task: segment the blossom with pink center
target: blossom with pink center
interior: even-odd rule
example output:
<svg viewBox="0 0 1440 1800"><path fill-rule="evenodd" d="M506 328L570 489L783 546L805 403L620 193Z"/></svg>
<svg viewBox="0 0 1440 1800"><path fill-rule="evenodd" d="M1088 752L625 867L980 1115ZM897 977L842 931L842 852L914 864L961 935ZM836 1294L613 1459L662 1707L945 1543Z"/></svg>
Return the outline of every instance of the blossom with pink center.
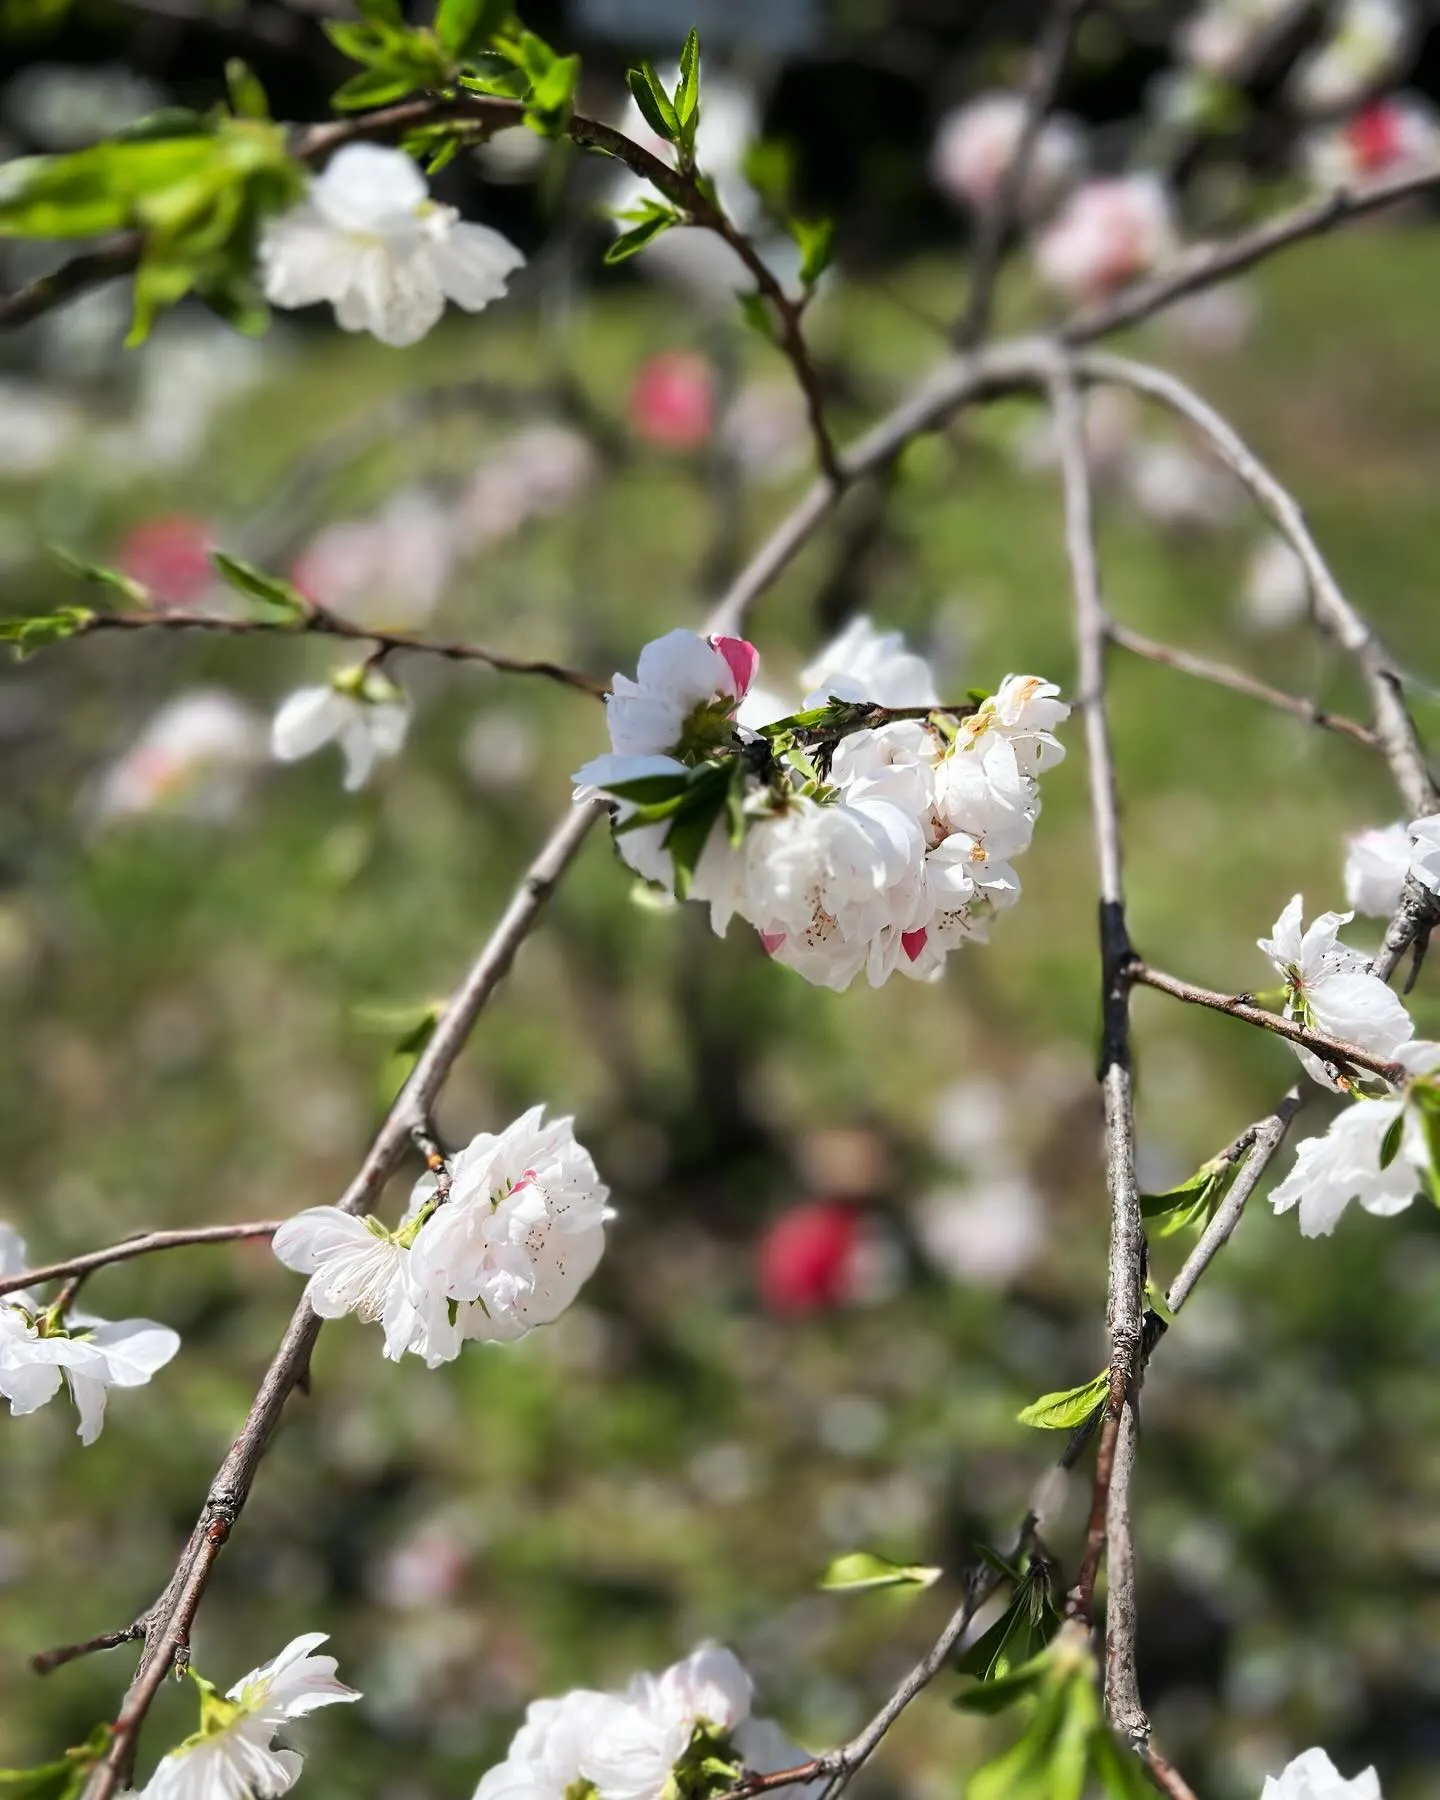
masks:
<svg viewBox="0 0 1440 1800"><path fill-rule="evenodd" d="M1096 301L1165 261L1176 250L1177 238L1169 195L1164 183L1154 174L1140 173L1126 176L1093 180L1079 187L1035 242L1036 265L1043 280L1069 299L1080 302Z"/></svg>
<svg viewBox="0 0 1440 1800"><path fill-rule="evenodd" d="M1305 167L1313 183L1324 189L1346 187L1369 180L1417 171L1432 163L1440 151L1440 121L1430 103L1420 94L1403 93L1376 98L1342 123L1310 132L1302 145Z"/></svg>

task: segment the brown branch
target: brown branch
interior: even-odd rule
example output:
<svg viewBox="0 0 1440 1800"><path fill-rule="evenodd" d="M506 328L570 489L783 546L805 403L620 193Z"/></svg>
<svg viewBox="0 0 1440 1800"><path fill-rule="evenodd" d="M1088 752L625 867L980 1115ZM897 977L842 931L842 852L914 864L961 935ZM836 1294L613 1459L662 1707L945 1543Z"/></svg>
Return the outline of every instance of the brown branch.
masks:
<svg viewBox="0 0 1440 1800"><path fill-rule="evenodd" d="M1440 162L1424 168L1336 190L1318 200L1305 203L1234 238L1196 248L1175 265L1127 287L1107 301L1074 317L1060 329L1062 340L1073 348L1087 345L1146 319L1186 296L1242 273L1286 247L1440 186Z"/></svg>
<svg viewBox="0 0 1440 1800"><path fill-rule="evenodd" d="M1147 1254L1136 1173L1129 1007L1134 957L1126 926L1117 782L1106 714L1107 617L1100 582L1080 397L1071 370L1062 362L1048 385L1058 433L1064 490L1066 547L1074 592L1079 696L1083 705L1093 829L1099 878L1102 985L1102 1042L1099 1074L1104 1098L1106 1175L1111 1209L1107 1310L1110 1380L1099 1444L1084 1558L1066 1605L1067 1616L1089 1623L1101 1553L1108 1547L1104 1693L1107 1718L1137 1751L1148 1741L1149 1725L1141 1703L1136 1670L1136 1608L1129 1494L1137 1448Z"/></svg>
<svg viewBox="0 0 1440 1800"><path fill-rule="evenodd" d="M1156 989L1187 1003L1204 1006L1276 1034L1307 1049L1342 1071L1359 1069L1375 1074L1393 1086L1402 1086L1408 1078L1403 1063L1376 1055L1360 1046L1307 1027L1297 1021L1262 1009L1245 995L1233 995L1203 988L1151 968L1137 958L1130 966L1130 981Z"/></svg>
<svg viewBox="0 0 1440 1800"><path fill-rule="evenodd" d="M1023 98L1026 110L1013 158L1004 171L993 199L980 216L965 307L951 334L956 348L963 350L976 346L987 334L1006 240L1023 208L1024 190L1034 151L1061 84L1076 31L1090 0L1054 0L1030 65Z"/></svg>
<svg viewBox="0 0 1440 1800"><path fill-rule="evenodd" d="M143 1637L146 1621L142 1618L119 1630L100 1634L87 1640L61 1646L36 1654L29 1659L32 1671L39 1675L45 1675L72 1661L97 1652L114 1648Z"/></svg>
<svg viewBox="0 0 1440 1800"><path fill-rule="evenodd" d="M30 1269L0 1278L0 1296L68 1277L83 1277L101 1268L167 1249L272 1236L282 1221L272 1220L189 1228L159 1230L136 1235L106 1248L82 1254L66 1260Z"/></svg>
<svg viewBox="0 0 1440 1800"><path fill-rule="evenodd" d="M1163 1792L1173 1800L1197 1800L1197 1796L1181 1774L1160 1752L1152 1741L1147 1740L1140 1753L1143 1760Z"/></svg>
<svg viewBox="0 0 1440 1800"><path fill-rule="evenodd" d="M475 662L504 673L539 676L599 698L608 692L608 683L549 661L519 658L467 643L429 640L360 625L313 604L300 620L239 618L164 610L117 613L93 612L78 626L73 637L109 631L175 631L200 630L240 636L271 635L319 635L375 646L381 653L423 653L447 660Z"/></svg>
<svg viewBox="0 0 1440 1800"><path fill-rule="evenodd" d="M1318 702L1273 687L1243 671L1150 639L1111 619L1107 627L1109 640L1133 655L1190 676L1253 698L1316 726L1344 735L1371 748L1380 747L1376 733L1369 727L1322 708Z"/></svg>
<svg viewBox="0 0 1440 1800"><path fill-rule="evenodd" d="M75 256L50 273L36 278L17 289L0 295L0 330L18 328L93 287L131 272L139 261L143 241L137 232L126 232L108 240L92 250Z"/></svg>

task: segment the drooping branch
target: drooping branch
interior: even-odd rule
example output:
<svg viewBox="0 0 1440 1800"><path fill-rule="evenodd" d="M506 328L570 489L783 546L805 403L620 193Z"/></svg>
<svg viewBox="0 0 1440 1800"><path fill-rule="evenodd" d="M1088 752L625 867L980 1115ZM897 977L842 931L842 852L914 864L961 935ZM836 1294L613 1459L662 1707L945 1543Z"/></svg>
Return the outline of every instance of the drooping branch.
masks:
<svg viewBox="0 0 1440 1800"><path fill-rule="evenodd" d="M1278 689L1241 670L1150 639L1111 618L1106 626L1111 642L1142 659L1247 696L1317 726L1348 737L1371 748L1379 748L1378 736L1371 728L1321 707L1318 702Z"/></svg>
<svg viewBox="0 0 1440 1800"><path fill-rule="evenodd" d="M502 673L538 676L598 698L607 694L609 683L544 659L524 659L464 642L431 640L357 624L313 603L299 618L263 619L156 610L121 613L92 612L77 624L73 637L108 632L173 632L200 631L241 636L314 634L371 646L372 656L405 653L425 654L445 660L478 663Z"/></svg>
<svg viewBox="0 0 1440 1800"><path fill-rule="evenodd" d="M1344 595L1313 539L1298 501L1249 448L1230 423L1182 381L1167 372L1134 360L1092 351L1076 358L1077 371L1083 379L1128 387L1164 405L1193 425L1252 495L1301 560L1310 586L1316 619L1354 660L1372 701L1375 733L1406 806L1415 817L1440 809L1440 797L1417 732L1404 703L1402 676L1372 628Z"/></svg>
<svg viewBox="0 0 1440 1800"><path fill-rule="evenodd" d="M164 1250L222 1242L271 1237L279 1227L280 1221L270 1220L234 1224L160 1230L139 1234L108 1247L58 1262L0 1277L0 1297L57 1280L89 1274L99 1269Z"/></svg>
<svg viewBox="0 0 1440 1800"><path fill-rule="evenodd" d="M1204 988L1157 970L1137 959L1130 966L1130 981L1161 991L1181 1001L1219 1011L1287 1039L1342 1069L1348 1066L1377 1075L1392 1085L1402 1085L1408 1076L1403 1064L1255 1005L1246 995L1232 995Z"/></svg>
<svg viewBox="0 0 1440 1800"><path fill-rule="evenodd" d="M1006 167L990 204L980 215L971 260L969 287L965 305L951 335L957 349L970 349L982 341L988 329L1006 241L1023 209L1024 193L1038 139L1060 88L1077 28L1090 0L1054 0L1031 61L1024 93L1025 117L1012 159Z"/></svg>

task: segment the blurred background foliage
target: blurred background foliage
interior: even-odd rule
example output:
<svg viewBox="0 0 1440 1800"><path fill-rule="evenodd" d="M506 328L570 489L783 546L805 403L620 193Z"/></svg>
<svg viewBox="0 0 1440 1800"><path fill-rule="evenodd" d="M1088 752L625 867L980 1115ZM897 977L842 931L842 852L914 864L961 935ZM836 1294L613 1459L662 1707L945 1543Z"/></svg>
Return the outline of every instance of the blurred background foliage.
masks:
<svg viewBox="0 0 1440 1800"><path fill-rule="evenodd" d="M619 1209L601 1272L559 1325L437 1371L382 1363L374 1330L327 1327L200 1613L195 1666L224 1686L300 1631L322 1628L366 1703L306 1725L310 1791L427 1800L466 1795L535 1694L621 1681L714 1635L733 1643L796 1738L821 1747L855 1730L939 1627L976 1541L1005 1544L1058 1443L1013 1422L1035 1394L1088 1378L1103 1361L1105 1203L1099 1162L1093 880L1081 757L1051 775L1020 908L937 984L824 994L770 964L740 928L716 942L700 909L654 910L597 833L485 1015L439 1109L447 1141L499 1126L537 1099L575 1116ZM413 658L396 667L417 707L405 756L347 797L334 759L155 780L127 813L116 768L176 695L219 688L256 718L338 660L323 644L172 636L70 644L5 671L0 689L0 1209L44 1262L144 1227L282 1215L339 1196L404 1068L392 1049L463 971L604 728L599 708L572 691ZM121 364L104 294L7 343L13 407L0 407L0 551L9 611L77 598L44 542L155 571L156 518L283 569L326 523L366 516L401 489L470 524L423 628L606 673L703 607L806 479L779 362L732 318L634 274L599 280L586 173L497 188L464 159L446 177L540 253L516 298L401 355L292 320L253 351L186 312ZM1440 1220L1423 1202L1392 1221L1352 1212L1318 1243L1258 1203L1152 1365L1138 1496L1143 1687L1167 1752L1207 1794L1239 1796L1316 1740L1348 1771L1374 1761L1392 1800L1440 1792ZM95 1276L89 1304L174 1324L185 1348L146 1390L115 1395L101 1442L82 1452L66 1400L0 1427L0 1763L42 1760L113 1714L130 1668L126 1650L33 1678L31 1652L125 1623L160 1589L298 1292L262 1245L177 1251ZM1439 242L1407 216L1296 249L1246 289L1254 327L1229 351L1157 322L1133 346L1191 376L1299 493L1340 578L1412 671L1421 726L1440 726L1435 487L1440 468ZM1397 814L1383 766L1359 747L1164 670L1117 659L1114 707L1136 941L1160 966L1232 990L1269 979L1254 942L1298 887L1312 910L1339 904L1342 835ZM812 317L843 433L931 365L963 297L960 228L924 190L924 140L934 109L1015 62L1010 8L793 8L794 41L758 47L772 112L841 227L842 268ZM1058 498L1038 408L1013 403L973 414L907 452L880 495L858 492L757 608L750 627L773 683L857 610L908 634L956 695L1015 670L1073 674ZM1156 520L1123 479L1102 483L1102 556L1117 617L1362 717L1364 700L1335 650L1243 602L1258 521L1219 475L1206 519ZM1283 1045L1145 992L1135 1000L1144 1182L1169 1186L1268 1108L1296 1072ZM187 99L239 31L294 30L293 43L246 45L282 116L318 114L331 79L303 14L81 6L13 42L25 64L121 61ZM867 1793L941 1800L1006 1729L949 1710L943 1677L864 1777ZM1105 13L1070 104L1118 120L1164 49L1163 8ZM816 1593L827 1560L858 1546L949 1572L922 1600ZM572 470L542 501L494 485L538 420L559 428L539 466ZM773 1229L811 1203L825 1277L805 1287ZM191 1696L166 1691L141 1765L191 1727ZM378 616L414 617L414 544L405 539ZM1271 177L1264 93L1230 158ZM547 30L605 65L604 9ZM1072 1563L1086 1503L1076 1478L1052 1545ZM1004 289L1007 324L1041 316L1021 272ZM1420 1033L1440 1036L1434 974L1413 996ZM1117 430L1153 456L1165 422L1125 416ZM1156 1246L1159 1273L1178 1267L1185 1240ZM740 398L770 432L734 425Z"/></svg>

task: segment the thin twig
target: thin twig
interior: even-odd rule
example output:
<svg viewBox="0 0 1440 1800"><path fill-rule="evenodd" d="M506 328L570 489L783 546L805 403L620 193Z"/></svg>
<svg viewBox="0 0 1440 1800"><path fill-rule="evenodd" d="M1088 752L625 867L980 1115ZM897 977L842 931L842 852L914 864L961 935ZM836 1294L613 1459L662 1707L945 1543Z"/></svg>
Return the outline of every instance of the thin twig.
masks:
<svg viewBox="0 0 1440 1800"><path fill-rule="evenodd" d="M1198 986L1157 970L1136 958L1129 971L1132 982L1154 988L1184 1002L1219 1011L1300 1045L1342 1070L1348 1066L1375 1074L1393 1086L1403 1086L1408 1074L1403 1064L1255 1005L1247 996L1228 994Z"/></svg>
<svg viewBox="0 0 1440 1800"><path fill-rule="evenodd" d="M159 1230L134 1236L108 1247L58 1262L26 1270L0 1278L0 1296L69 1277L81 1277L101 1268L164 1250L204 1244L273 1236L281 1221L271 1220L188 1228Z"/></svg>
<svg viewBox="0 0 1440 1800"><path fill-rule="evenodd" d="M146 1621L142 1618L119 1630L100 1634L87 1640L61 1646L36 1654L30 1658L30 1667L37 1675L45 1675L70 1662L91 1654L117 1647L144 1637Z"/></svg>
<svg viewBox="0 0 1440 1800"><path fill-rule="evenodd" d="M1247 696L1320 727L1343 735L1374 749L1380 745L1376 734L1370 727L1324 709L1315 701L1278 689L1241 670L1203 658L1188 651L1154 641L1111 619L1108 624L1109 640L1135 656Z"/></svg>
<svg viewBox="0 0 1440 1800"><path fill-rule="evenodd" d="M108 281L130 273L139 261L142 243L139 232L124 232L105 242L95 249L72 258L50 273L36 278L17 289L0 295L0 330L18 328L85 292Z"/></svg>
<svg viewBox="0 0 1440 1800"><path fill-rule="evenodd" d="M1164 405L1193 425L1249 491L1302 561L1309 582L1316 619L1354 660L1370 695L1376 736L1412 817L1440 809L1440 792L1431 776L1421 742L1404 703L1402 677L1377 635L1344 595L1314 541L1300 505L1220 414L1183 382L1167 372L1136 361L1104 353L1090 353L1075 359L1081 378L1129 387Z"/></svg>
<svg viewBox="0 0 1440 1800"><path fill-rule="evenodd" d="M77 625L73 637L104 632L171 631L199 630L232 635L320 635L373 646L385 653L420 653L452 661L476 662L502 673L539 676L599 698L608 693L608 683L545 659L524 659L463 642L430 640L356 624L322 607L311 605L304 615L296 620L221 616L166 610L133 611L126 613L93 612Z"/></svg>
<svg viewBox="0 0 1440 1800"><path fill-rule="evenodd" d="M1024 190L1037 142L1061 84L1078 25L1090 0L1054 0L1030 65L1023 98L1026 112L1012 159L1004 171L990 205L984 209L979 218L966 303L951 335L957 349L971 349L984 338L989 326L1005 242L1023 210Z"/></svg>
<svg viewBox="0 0 1440 1800"><path fill-rule="evenodd" d="M1247 1131L1248 1153L1244 1164L1222 1202L1196 1242L1166 1294L1166 1304L1171 1313L1180 1313L1203 1275L1233 1233L1255 1189L1280 1147L1294 1116L1303 1102L1298 1086L1287 1093L1274 1111Z"/></svg>
<svg viewBox="0 0 1440 1800"><path fill-rule="evenodd" d="M1136 1175L1129 1008L1134 956L1126 925L1117 781L1106 715L1107 620L1100 581L1079 393L1070 369L1061 363L1049 381L1064 481L1066 546L1074 593L1079 695L1083 707L1093 828L1099 879L1102 980L1102 1040L1099 1073L1104 1098L1106 1175L1111 1207L1107 1311L1110 1380L1097 1458L1086 1552L1065 1609L1070 1617L1089 1623L1101 1551L1108 1546L1104 1692L1107 1718L1137 1751L1148 1741L1149 1725L1140 1700L1136 1667L1136 1605L1129 1493L1138 1443L1139 1388L1147 1256Z"/></svg>

